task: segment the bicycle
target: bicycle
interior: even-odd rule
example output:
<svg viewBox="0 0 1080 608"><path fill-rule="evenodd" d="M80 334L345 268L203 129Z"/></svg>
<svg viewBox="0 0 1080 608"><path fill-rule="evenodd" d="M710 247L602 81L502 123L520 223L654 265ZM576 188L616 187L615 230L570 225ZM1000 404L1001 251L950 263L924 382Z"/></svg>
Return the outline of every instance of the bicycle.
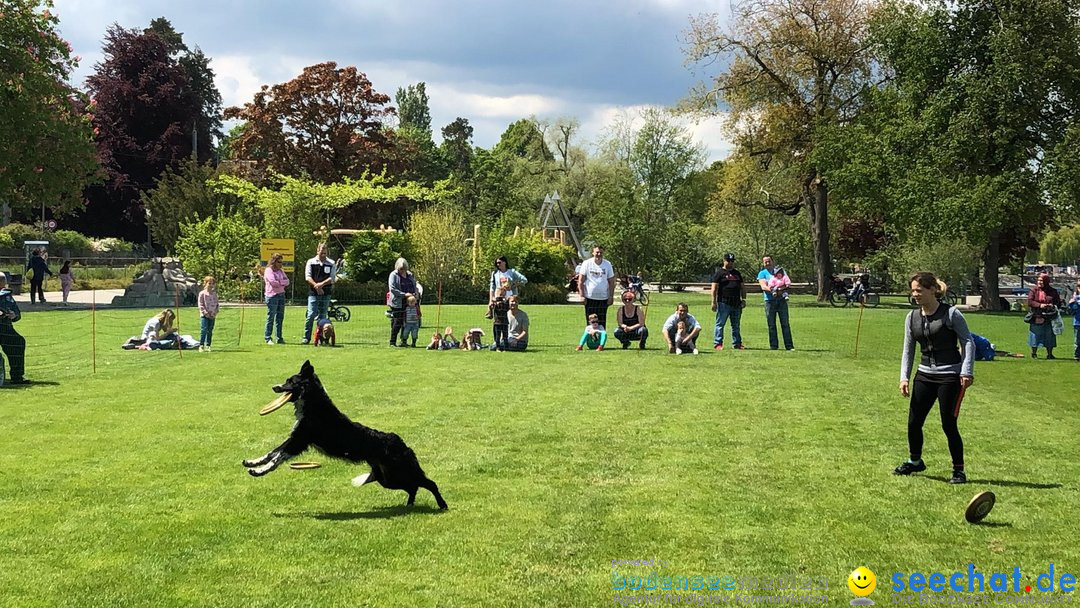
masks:
<svg viewBox="0 0 1080 608"><path fill-rule="evenodd" d="M834 275L833 280L833 287L828 294L827 299L832 306L842 308L854 303L867 307L876 308L880 303L880 295L865 285L865 282L856 282L850 292L843 283L844 282Z"/></svg>
<svg viewBox="0 0 1080 608"><path fill-rule="evenodd" d="M623 289L634 293L635 301L646 307L649 302L649 296L643 280L639 275L626 275L620 278L620 283Z"/></svg>
<svg viewBox="0 0 1080 608"><path fill-rule="evenodd" d="M331 299L329 304L327 313L330 318L336 321L343 322L349 321L351 317L351 312L349 308L345 306L340 306L337 304L337 300Z"/></svg>

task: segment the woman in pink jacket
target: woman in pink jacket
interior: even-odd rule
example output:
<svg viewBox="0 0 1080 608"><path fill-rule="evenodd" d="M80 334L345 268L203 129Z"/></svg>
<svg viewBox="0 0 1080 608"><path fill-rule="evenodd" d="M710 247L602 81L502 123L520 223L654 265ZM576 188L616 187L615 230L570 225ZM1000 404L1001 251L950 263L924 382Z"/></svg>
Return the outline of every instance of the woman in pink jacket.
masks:
<svg viewBox="0 0 1080 608"><path fill-rule="evenodd" d="M285 289L290 283L288 276L282 269L283 256L275 252L271 257L268 267L262 271L265 287L264 292L267 309L267 318L265 327L264 338L268 345L274 344L271 335L276 321L276 338L277 344L284 344L285 342L282 336L282 327L285 309Z"/></svg>

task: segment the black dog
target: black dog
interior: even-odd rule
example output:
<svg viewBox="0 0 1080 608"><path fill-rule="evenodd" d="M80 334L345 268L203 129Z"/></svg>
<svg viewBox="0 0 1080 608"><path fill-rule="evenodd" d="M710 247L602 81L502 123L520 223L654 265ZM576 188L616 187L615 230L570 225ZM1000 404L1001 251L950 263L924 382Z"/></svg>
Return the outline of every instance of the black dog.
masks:
<svg viewBox="0 0 1080 608"><path fill-rule="evenodd" d="M418 488L425 488L433 494L441 510L448 508L435 483L427 477L419 464L415 454L398 435L379 431L353 422L336 408L322 386L309 361L305 361L299 373L272 389L278 393L289 393L288 402L294 403L296 422L287 440L261 458L242 461L250 474L257 477L267 474L285 461L302 453L311 445L328 456L359 463L365 461L371 466L371 473L353 479L354 485L363 485L375 481L387 489L404 490L409 494L408 505L413 505Z"/></svg>

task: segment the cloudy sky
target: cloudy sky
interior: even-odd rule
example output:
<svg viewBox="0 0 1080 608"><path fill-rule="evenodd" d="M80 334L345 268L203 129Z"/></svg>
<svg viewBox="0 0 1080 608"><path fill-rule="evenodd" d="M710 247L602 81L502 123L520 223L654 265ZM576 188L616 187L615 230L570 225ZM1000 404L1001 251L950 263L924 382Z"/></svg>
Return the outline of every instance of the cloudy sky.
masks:
<svg viewBox="0 0 1080 608"><path fill-rule="evenodd" d="M354 66L367 74L377 90L393 97L397 88L422 81L427 85L436 140L442 127L461 115L475 127L474 144L490 148L512 121L532 115L542 119L573 115L582 123L583 138L593 142L616 117L633 116L644 106L671 106L702 76L683 65L682 41L691 16L705 12L727 14L728 0L327 0L304 2L289 0L194 0L183 2L156 0L54 0L62 33L84 59L74 79L80 84L102 58L101 41L109 24L143 28L158 15L168 18L190 46L199 46L208 56L226 106L248 102L261 85L289 81L306 66L325 61ZM716 119L688 125L707 150L710 160L722 159L731 147Z"/></svg>

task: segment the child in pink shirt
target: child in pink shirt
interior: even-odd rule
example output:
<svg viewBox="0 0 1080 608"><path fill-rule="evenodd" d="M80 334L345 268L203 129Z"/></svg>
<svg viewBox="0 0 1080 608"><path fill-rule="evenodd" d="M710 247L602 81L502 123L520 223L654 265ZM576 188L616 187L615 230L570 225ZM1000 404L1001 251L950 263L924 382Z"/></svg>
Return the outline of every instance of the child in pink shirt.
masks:
<svg viewBox="0 0 1080 608"><path fill-rule="evenodd" d="M201 320L200 352L209 352L211 347L212 335L219 308L219 303L215 279L209 275L204 278L204 288L198 295L198 304Z"/></svg>
<svg viewBox="0 0 1080 608"><path fill-rule="evenodd" d="M774 299L778 298L786 300L789 298L788 290L791 284L790 279L783 268L776 268L772 276L768 281L768 286L772 291L772 295Z"/></svg>

